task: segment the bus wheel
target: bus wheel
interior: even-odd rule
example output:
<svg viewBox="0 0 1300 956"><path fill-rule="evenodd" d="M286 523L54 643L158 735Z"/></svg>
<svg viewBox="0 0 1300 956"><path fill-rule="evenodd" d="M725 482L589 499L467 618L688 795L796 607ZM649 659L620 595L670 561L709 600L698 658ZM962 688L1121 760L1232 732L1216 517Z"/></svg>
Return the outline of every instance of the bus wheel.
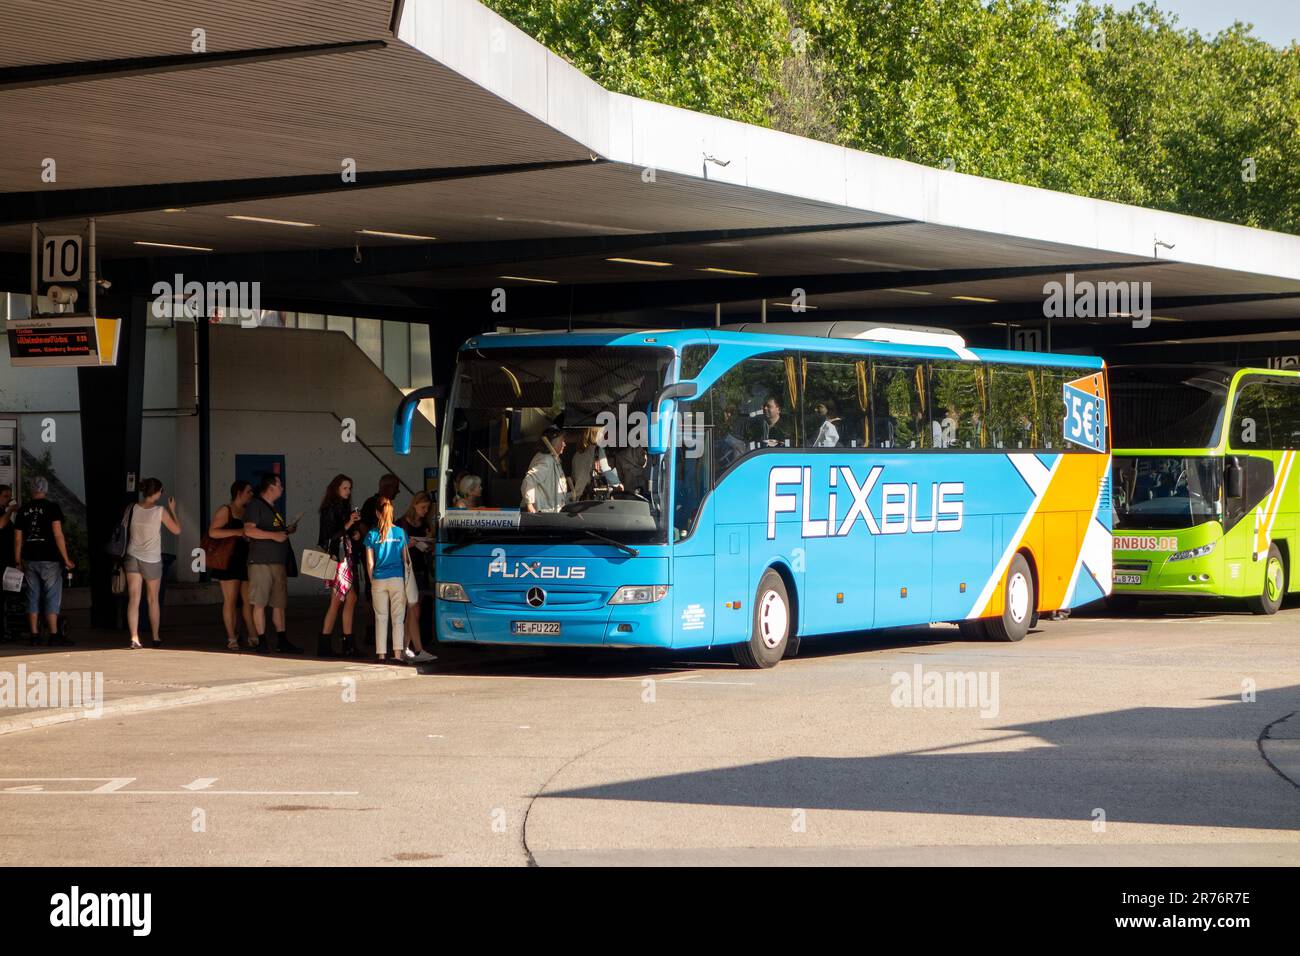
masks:
<svg viewBox="0 0 1300 956"><path fill-rule="evenodd" d="M1262 615L1271 615L1279 611L1285 592L1286 574L1281 554L1276 544L1270 544L1266 562L1263 590L1259 597L1247 598L1247 604L1252 613Z"/></svg>
<svg viewBox="0 0 1300 956"><path fill-rule="evenodd" d="M984 641L988 639L988 634L986 623L983 619L969 619L958 622L961 639L967 641Z"/></svg>
<svg viewBox="0 0 1300 956"><path fill-rule="evenodd" d="M733 652L736 662L742 667L751 669L772 667L780 661L786 651L792 627L789 598L783 580L779 574L769 568L764 574L758 587L755 601L751 637L747 642L733 645Z"/></svg>
<svg viewBox="0 0 1300 956"><path fill-rule="evenodd" d="M989 638L995 641L1016 642L1022 640L1030 628L1036 605L1036 599L1033 578L1026 560L1021 554L1015 554L1007 570L1004 588L1004 609L1000 617L987 619L986 624Z"/></svg>

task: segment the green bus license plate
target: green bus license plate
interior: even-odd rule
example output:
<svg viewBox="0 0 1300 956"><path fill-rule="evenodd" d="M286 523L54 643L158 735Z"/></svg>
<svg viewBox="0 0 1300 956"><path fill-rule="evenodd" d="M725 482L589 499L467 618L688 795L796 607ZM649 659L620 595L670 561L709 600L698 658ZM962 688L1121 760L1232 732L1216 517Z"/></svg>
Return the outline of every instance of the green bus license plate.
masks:
<svg viewBox="0 0 1300 956"><path fill-rule="evenodd" d="M1142 581L1141 574L1133 574L1115 573L1113 576L1113 583L1123 585L1140 585Z"/></svg>
<svg viewBox="0 0 1300 956"><path fill-rule="evenodd" d="M562 632L560 623L554 622L514 621L512 625L512 633L516 635L558 635Z"/></svg>

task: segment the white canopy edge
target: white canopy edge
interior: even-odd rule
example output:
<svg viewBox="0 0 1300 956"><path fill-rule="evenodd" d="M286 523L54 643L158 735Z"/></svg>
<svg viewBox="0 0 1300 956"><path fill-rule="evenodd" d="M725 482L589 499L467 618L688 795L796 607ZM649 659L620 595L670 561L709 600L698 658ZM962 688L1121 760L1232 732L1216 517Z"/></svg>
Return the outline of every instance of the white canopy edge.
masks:
<svg viewBox="0 0 1300 956"><path fill-rule="evenodd" d="M602 157L634 167L685 175L884 215L1011 238L1147 259L1155 258L1282 279L1300 279L1300 237L1084 197L923 166L608 91L476 0L405 0L398 38ZM1155 240L1175 246L1156 251Z"/></svg>

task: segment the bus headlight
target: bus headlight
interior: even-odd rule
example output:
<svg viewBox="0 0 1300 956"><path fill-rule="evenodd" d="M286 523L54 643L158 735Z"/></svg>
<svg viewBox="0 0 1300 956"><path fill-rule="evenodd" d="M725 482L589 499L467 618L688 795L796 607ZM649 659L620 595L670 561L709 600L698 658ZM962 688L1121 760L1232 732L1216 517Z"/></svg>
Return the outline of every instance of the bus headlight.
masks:
<svg viewBox="0 0 1300 956"><path fill-rule="evenodd" d="M652 586L624 586L619 588L609 601L609 605L626 605L655 603L663 599L667 594L669 589L667 585L654 585Z"/></svg>
<svg viewBox="0 0 1300 956"><path fill-rule="evenodd" d="M1180 561L1202 557L1209 554L1214 550L1216 542L1212 542L1197 548L1177 552L1170 557L1168 561Z"/></svg>
<svg viewBox="0 0 1300 956"><path fill-rule="evenodd" d="M467 603L469 599L465 591L459 583L442 582L437 583L437 596L440 600Z"/></svg>

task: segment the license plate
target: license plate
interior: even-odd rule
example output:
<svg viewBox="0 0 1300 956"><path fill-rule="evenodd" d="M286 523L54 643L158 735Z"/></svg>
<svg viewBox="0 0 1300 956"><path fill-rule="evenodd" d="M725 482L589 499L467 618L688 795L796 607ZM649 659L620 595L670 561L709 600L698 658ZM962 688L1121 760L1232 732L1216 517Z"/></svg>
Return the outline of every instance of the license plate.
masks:
<svg viewBox="0 0 1300 956"><path fill-rule="evenodd" d="M514 621L512 625L512 633L516 635L558 635L562 632L560 623L554 622Z"/></svg>
<svg viewBox="0 0 1300 956"><path fill-rule="evenodd" d="M1143 582L1140 574L1129 574L1115 573L1113 576L1113 583L1123 585L1139 585Z"/></svg>

